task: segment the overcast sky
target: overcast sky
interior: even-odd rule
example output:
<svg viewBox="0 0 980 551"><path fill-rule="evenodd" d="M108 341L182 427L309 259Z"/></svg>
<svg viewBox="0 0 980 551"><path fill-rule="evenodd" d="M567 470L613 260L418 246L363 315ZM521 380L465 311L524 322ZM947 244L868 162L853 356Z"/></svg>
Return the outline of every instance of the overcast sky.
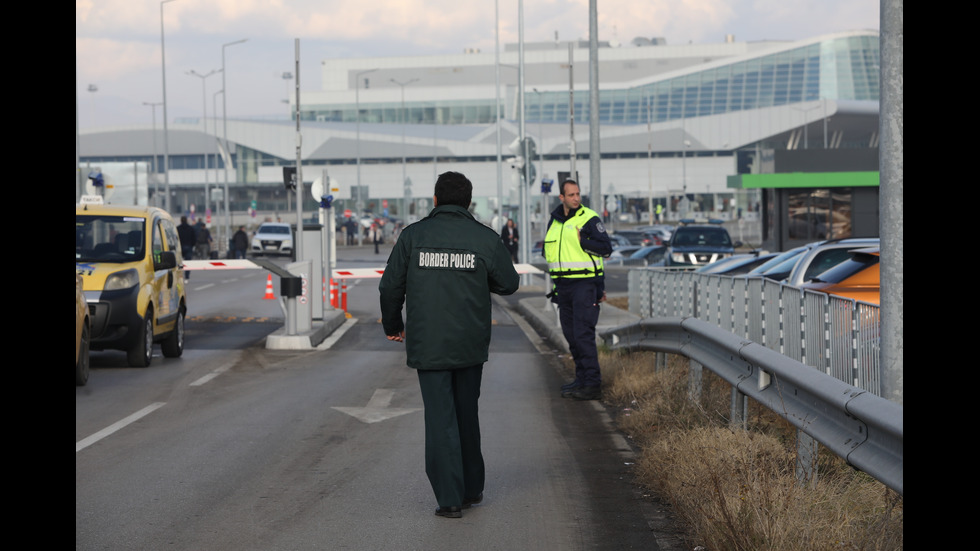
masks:
<svg viewBox="0 0 980 551"><path fill-rule="evenodd" d="M282 78L283 72L295 72L296 38L300 44L300 90L320 89L320 64L323 59L459 53L471 47L492 54L495 41L494 1L462 2L455 0L174 0L162 5L169 118L200 115L205 106L210 117L221 108L222 73L203 79L188 74L191 70L203 75L222 69L222 45L246 39L244 43L224 47L228 117L285 116L289 107L282 102L295 84ZM628 44L634 37L663 37L670 44L722 42L729 33L738 41L803 39L834 32L880 28L878 0L597 0L599 40ZM158 126L162 124L162 108L143 105L162 102L161 3L157 0L76 0L76 84L80 128L152 123L154 109ZM524 0L524 30L526 42L577 39L589 39L588 0ZM518 42L518 0L499 1L500 45Z"/></svg>

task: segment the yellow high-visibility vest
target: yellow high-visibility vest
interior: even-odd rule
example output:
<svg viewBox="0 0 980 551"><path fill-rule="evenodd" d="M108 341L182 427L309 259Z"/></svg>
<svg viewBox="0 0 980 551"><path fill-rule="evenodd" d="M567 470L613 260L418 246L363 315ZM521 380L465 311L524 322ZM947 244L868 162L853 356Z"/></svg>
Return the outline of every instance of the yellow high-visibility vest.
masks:
<svg viewBox="0 0 980 551"><path fill-rule="evenodd" d="M578 230L594 217L599 217L596 212L582 205L572 217L563 223L554 218L545 237L544 250L549 272L552 278L589 278L603 275L603 258L589 253L582 248L579 239Z"/></svg>

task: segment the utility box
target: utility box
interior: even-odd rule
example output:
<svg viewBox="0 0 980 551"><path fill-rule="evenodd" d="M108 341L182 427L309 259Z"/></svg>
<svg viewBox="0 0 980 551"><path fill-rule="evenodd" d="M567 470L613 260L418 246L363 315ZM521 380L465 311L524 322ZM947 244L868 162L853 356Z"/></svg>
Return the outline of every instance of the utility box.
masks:
<svg viewBox="0 0 980 551"><path fill-rule="evenodd" d="M308 260L294 262L289 264L285 267L287 271L301 279L301 292L295 299L295 329L296 333L302 333L312 331L312 303L316 301L311 300L311 262Z"/></svg>
<svg viewBox="0 0 980 551"><path fill-rule="evenodd" d="M310 276L306 293L310 299L311 305L311 319L322 320L324 316L324 288L325 280L323 272L323 225L313 223L304 223L302 235L297 237L302 240L302 250L304 258L299 260L309 261L311 264L308 272Z"/></svg>

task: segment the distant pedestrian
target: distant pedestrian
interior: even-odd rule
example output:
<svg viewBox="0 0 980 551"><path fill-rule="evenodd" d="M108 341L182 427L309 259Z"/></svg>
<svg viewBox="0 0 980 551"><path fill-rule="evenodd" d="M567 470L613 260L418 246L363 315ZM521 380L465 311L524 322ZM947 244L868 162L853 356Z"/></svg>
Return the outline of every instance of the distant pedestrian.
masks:
<svg viewBox="0 0 980 551"><path fill-rule="evenodd" d="M181 222L177 228L179 238L181 246L181 252L183 260L189 260L193 259L196 242L196 230L189 224L186 216L181 216ZM189 279L190 271L184 269L185 280Z"/></svg>
<svg viewBox="0 0 980 551"><path fill-rule="evenodd" d="M373 223L370 229L369 236L374 245L374 250L375 254L379 254L379 245L382 240L382 230L378 227L377 223Z"/></svg>
<svg viewBox="0 0 980 551"><path fill-rule="evenodd" d="M212 239L210 231L202 220L199 219L196 230L195 256L201 259L210 259Z"/></svg>
<svg viewBox="0 0 980 551"><path fill-rule="evenodd" d="M244 227L245 226L240 226L238 230L234 235L232 239L235 257L237 259L245 259L249 243L249 239Z"/></svg>
<svg viewBox="0 0 980 551"><path fill-rule="evenodd" d="M518 259L518 231L515 223L512 219L508 219L506 224L502 229L500 233L501 239L510 255L513 263L517 263Z"/></svg>

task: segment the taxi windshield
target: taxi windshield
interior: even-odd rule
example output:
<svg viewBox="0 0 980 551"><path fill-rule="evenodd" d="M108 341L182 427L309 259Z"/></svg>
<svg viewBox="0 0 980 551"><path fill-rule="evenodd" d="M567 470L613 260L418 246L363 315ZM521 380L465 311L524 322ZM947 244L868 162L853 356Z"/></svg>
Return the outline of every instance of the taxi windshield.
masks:
<svg viewBox="0 0 980 551"><path fill-rule="evenodd" d="M145 254L144 239L146 220L140 217L87 215L76 215L76 262L108 262L125 263L143 259Z"/></svg>

